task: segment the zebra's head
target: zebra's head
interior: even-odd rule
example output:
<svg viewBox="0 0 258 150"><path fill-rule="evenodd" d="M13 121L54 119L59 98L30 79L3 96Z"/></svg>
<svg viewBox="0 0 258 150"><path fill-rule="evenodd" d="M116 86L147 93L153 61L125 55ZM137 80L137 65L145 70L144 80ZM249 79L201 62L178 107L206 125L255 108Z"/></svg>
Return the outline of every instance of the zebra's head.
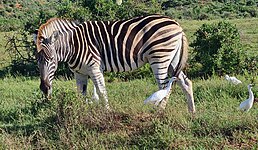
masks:
<svg viewBox="0 0 258 150"><path fill-rule="evenodd" d="M57 69L58 64L56 50L56 42L58 38L59 33L58 31L54 31L49 37L44 36L40 33L34 35L34 39L36 43L37 47L37 53L36 55L39 69L40 75L40 79L41 83L40 84L40 88L44 95L49 99L51 98L52 90L52 81L54 77L54 74Z"/></svg>

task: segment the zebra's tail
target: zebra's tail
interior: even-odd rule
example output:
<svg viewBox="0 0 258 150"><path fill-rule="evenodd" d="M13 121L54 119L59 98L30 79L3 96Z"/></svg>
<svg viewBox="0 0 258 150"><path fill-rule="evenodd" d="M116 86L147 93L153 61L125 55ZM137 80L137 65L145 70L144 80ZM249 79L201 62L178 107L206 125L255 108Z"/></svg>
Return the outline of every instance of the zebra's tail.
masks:
<svg viewBox="0 0 258 150"><path fill-rule="evenodd" d="M173 76L178 76L181 71L186 67L188 56L188 42L186 36L184 32L182 32L182 38L181 49L179 49L179 51L181 50L181 53L179 61L177 66L173 73Z"/></svg>

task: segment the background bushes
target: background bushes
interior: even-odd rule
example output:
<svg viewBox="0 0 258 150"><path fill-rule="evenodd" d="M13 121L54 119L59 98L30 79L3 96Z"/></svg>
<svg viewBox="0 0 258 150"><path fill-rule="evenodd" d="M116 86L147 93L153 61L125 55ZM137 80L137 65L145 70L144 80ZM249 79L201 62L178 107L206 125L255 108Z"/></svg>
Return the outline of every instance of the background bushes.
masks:
<svg viewBox="0 0 258 150"><path fill-rule="evenodd" d="M215 73L220 75L225 73L229 74L234 73L243 73L244 67L243 62L246 57L243 52L243 47L240 41L240 36L238 31L236 27L227 22L218 22L220 23L208 24L203 24L195 33L196 38L191 45L195 49L194 53L195 57L192 59L192 63L200 67L194 72L198 72L198 75L211 75Z"/></svg>

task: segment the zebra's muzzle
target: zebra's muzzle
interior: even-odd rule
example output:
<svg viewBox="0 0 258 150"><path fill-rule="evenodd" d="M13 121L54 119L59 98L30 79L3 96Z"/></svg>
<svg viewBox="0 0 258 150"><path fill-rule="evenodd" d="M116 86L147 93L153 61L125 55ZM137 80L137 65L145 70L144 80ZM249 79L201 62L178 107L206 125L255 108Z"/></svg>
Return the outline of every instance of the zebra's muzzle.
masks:
<svg viewBox="0 0 258 150"><path fill-rule="evenodd" d="M51 86L49 82L47 81L49 80L44 79L46 80L41 79L40 88L43 93L47 99L51 99Z"/></svg>

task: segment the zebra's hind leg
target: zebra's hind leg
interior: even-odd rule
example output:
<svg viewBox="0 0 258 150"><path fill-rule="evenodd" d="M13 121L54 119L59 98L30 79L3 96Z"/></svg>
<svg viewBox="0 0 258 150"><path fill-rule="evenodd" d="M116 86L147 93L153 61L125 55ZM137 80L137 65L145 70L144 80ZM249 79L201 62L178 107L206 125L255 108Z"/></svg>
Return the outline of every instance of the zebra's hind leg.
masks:
<svg viewBox="0 0 258 150"><path fill-rule="evenodd" d="M195 109L194 99L193 95L192 82L190 79L188 79L186 75L181 71L178 77L180 80L177 82L180 87L181 87L183 91L186 96L188 104L188 111L192 113L195 113L196 110Z"/></svg>
<svg viewBox="0 0 258 150"><path fill-rule="evenodd" d="M159 106L160 109L165 109L166 106L170 96L172 89L172 87L174 83L173 82L171 88L168 93L163 99L160 103ZM177 82L176 80L175 82Z"/></svg>
<svg viewBox="0 0 258 150"><path fill-rule="evenodd" d="M156 64L158 65L152 65L151 67L154 73L154 75L156 79L158 86L160 90L165 88L168 84L169 80L167 72L168 67L164 67L160 64ZM170 92L166 95L166 97L161 100L160 101L155 103L155 105L162 109L165 109L167 103L169 98ZM166 66L166 65L167 64L163 65Z"/></svg>
<svg viewBox="0 0 258 150"><path fill-rule="evenodd" d="M73 74L75 75L75 77L77 88L78 93L81 93L82 95L86 95L87 91L88 77L88 76L81 74L77 73Z"/></svg>
<svg viewBox="0 0 258 150"><path fill-rule="evenodd" d="M86 75L81 74L77 73L74 73L76 82L77 88L78 93L80 93L84 96L86 96L87 92L88 78L88 76ZM86 102L88 102L88 100L86 97Z"/></svg>
<svg viewBox="0 0 258 150"><path fill-rule="evenodd" d="M171 89L168 94L167 93L166 98L165 96L161 102L160 101L159 108L161 109L165 109L168 101L169 99L170 93L171 95Z"/></svg>

